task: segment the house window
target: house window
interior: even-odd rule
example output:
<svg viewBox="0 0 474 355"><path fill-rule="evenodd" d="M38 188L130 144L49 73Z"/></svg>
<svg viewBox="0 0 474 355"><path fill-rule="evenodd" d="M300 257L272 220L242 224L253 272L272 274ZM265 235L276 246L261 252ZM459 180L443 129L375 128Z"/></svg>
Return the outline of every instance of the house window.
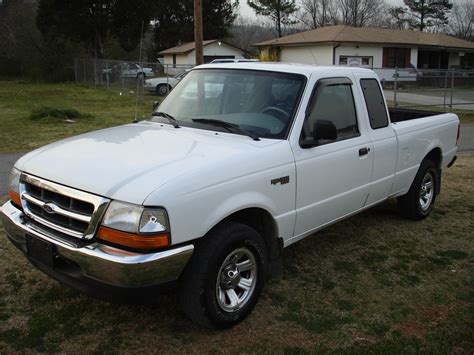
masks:
<svg viewBox="0 0 474 355"><path fill-rule="evenodd" d="M407 68L410 66L410 62L411 48L384 47L383 50L383 67L388 68Z"/></svg>
<svg viewBox="0 0 474 355"><path fill-rule="evenodd" d="M373 57L369 56L348 56L344 55L339 57L339 65L343 66L362 67L367 68L371 68L373 67L372 62L373 64Z"/></svg>

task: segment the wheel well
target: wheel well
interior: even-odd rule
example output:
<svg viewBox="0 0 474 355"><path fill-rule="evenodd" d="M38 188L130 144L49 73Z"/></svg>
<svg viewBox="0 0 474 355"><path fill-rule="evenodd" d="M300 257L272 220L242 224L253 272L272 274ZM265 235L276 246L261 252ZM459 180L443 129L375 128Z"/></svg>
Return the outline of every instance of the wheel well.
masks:
<svg viewBox="0 0 474 355"><path fill-rule="evenodd" d="M281 240L278 236L278 228L273 218L269 212L260 208L249 208L234 213L226 218L224 221L232 221L244 224L249 226L256 230L261 235L264 240L268 250L270 260L279 258L281 256L282 244Z"/></svg>
<svg viewBox="0 0 474 355"><path fill-rule="evenodd" d="M429 160L433 162L437 170L436 180L436 190L435 192L438 196L441 190L441 168L442 156L441 149L439 148L434 148L427 154L423 160Z"/></svg>
<svg viewBox="0 0 474 355"><path fill-rule="evenodd" d="M423 160L431 160L439 170L441 167L442 154L440 148L434 148L427 154Z"/></svg>

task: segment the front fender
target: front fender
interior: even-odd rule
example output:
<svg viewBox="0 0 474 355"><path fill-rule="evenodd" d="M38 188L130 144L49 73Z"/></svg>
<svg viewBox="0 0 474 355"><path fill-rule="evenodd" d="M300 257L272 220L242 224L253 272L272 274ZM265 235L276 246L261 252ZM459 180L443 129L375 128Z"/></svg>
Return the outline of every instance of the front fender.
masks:
<svg viewBox="0 0 474 355"><path fill-rule="evenodd" d="M251 208L258 208L266 211L274 218L276 210L275 202L268 197L258 192L253 191L251 192L245 192L239 193L224 200L211 211L206 219L203 223L202 227L201 236L206 234L219 223L231 215L239 211Z"/></svg>

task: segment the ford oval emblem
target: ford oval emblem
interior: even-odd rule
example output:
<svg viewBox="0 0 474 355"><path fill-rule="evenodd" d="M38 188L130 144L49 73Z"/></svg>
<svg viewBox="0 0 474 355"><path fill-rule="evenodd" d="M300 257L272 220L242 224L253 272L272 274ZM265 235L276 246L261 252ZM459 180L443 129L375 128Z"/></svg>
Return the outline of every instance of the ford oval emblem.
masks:
<svg viewBox="0 0 474 355"><path fill-rule="evenodd" d="M51 203L47 203L42 206L44 207L42 207L45 212L49 214L53 214L55 213L54 210L55 205Z"/></svg>

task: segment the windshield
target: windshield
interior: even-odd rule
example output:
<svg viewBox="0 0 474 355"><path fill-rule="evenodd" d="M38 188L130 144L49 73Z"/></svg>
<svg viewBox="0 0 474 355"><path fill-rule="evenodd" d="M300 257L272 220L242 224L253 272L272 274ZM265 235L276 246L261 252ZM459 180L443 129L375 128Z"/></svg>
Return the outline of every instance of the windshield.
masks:
<svg viewBox="0 0 474 355"><path fill-rule="evenodd" d="M300 75L272 72L235 69L200 69L189 72L168 96L159 107L157 111L165 113L175 118L181 125L194 127L202 129L223 130L222 125L212 125L217 120L238 126L241 129L253 133L259 137L281 139L285 137L294 115L305 83L305 77ZM157 116L152 119L162 119Z"/></svg>

